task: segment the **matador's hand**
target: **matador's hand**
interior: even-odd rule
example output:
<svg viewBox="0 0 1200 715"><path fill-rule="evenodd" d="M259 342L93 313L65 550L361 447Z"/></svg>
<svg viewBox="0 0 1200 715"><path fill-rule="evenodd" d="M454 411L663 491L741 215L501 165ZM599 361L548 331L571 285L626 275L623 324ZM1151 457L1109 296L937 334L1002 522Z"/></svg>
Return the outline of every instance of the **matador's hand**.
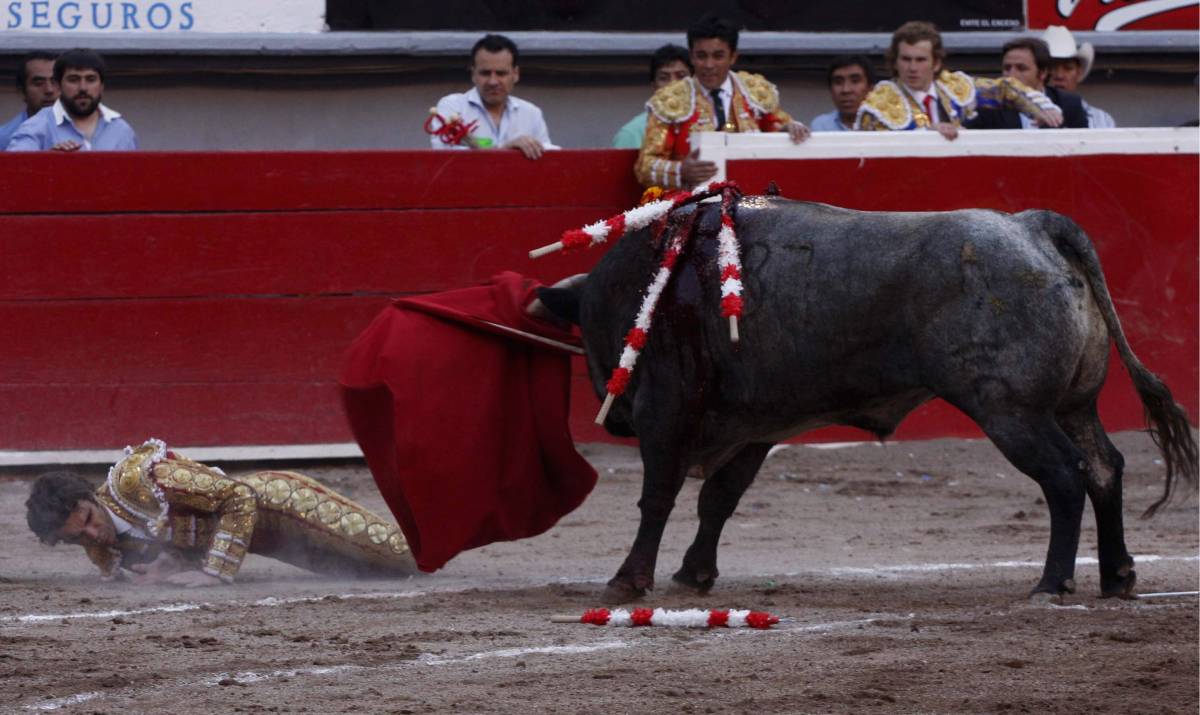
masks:
<svg viewBox="0 0 1200 715"><path fill-rule="evenodd" d="M797 121L792 121L787 127L790 138L793 143L801 143L811 136L811 130L804 123Z"/></svg>
<svg viewBox="0 0 1200 715"><path fill-rule="evenodd" d="M958 126L949 122L939 122L934 125L934 129L946 139L951 142L958 137Z"/></svg>
<svg viewBox="0 0 1200 715"><path fill-rule="evenodd" d="M168 576L180 572L183 567L182 563L176 556L164 551L152 562L141 564L134 564L128 567L132 574L129 579L139 585L155 584L165 581Z"/></svg>

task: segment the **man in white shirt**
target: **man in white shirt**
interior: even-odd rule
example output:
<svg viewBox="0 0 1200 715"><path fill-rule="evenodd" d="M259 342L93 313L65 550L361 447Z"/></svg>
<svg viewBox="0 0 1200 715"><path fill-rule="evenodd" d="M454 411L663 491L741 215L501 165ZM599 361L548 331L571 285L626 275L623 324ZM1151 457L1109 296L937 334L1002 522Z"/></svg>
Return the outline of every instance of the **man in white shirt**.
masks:
<svg viewBox="0 0 1200 715"><path fill-rule="evenodd" d="M1071 32L1064 26L1050 26L1043 34L1042 38L1049 47L1051 59L1050 75L1047 81L1050 85L1072 93L1078 93L1078 87L1086 78L1090 72L1094 59L1094 47L1089 43L1077 46ZM1084 107L1087 112L1089 128L1116 128L1115 121L1109 113L1082 100Z"/></svg>
<svg viewBox="0 0 1200 715"><path fill-rule="evenodd" d="M511 95L513 88L519 80L519 52L515 43L504 35L488 34L479 40L472 49L471 76L475 87L467 92L448 95L439 100L435 111L448 123L457 119L471 128L462 139L455 143L447 143L436 133L430 136L433 149L473 149L496 148L520 150L527 159L539 159L546 149L557 149L552 143L541 111L536 105Z"/></svg>

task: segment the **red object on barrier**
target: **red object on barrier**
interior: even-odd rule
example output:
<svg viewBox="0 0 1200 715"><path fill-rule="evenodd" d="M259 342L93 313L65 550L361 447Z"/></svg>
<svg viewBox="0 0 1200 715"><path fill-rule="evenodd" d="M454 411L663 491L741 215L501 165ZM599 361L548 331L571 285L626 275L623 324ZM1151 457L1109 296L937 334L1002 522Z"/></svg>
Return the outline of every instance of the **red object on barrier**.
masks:
<svg viewBox="0 0 1200 715"><path fill-rule="evenodd" d="M514 270L548 283L589 268L602 255L594 251L529 260L526 252L576 227L632 208L642 193L632 176L633 151L554 151L533 163L513 152L451 152L175 153L0 155L0 243L0 336L0 450L110 448L154 436L182 445L289 444L351 441L334 382L339 359L350 342L393 297L474 285L502 270ZM753 194L774 178L787 196L864 209L1051 208L1075 218L1096 242L1124 326L1141 359L1164 378L1195 420L1198 411L1197 286L1197 163L1195 155L1105 155L1052 158L852 159L792 161L730 161L727 175ZM899 438L979 434L966 417L937 401L921 408L900 426ZM1108 429L1141 428L1141 411L1123 369L1114 360L1100 405ZM599 402L578 358L572 381L572 431L578 442L612 438L590 422ZM868 439L866 432L831 427L805 439Z"/></svg>

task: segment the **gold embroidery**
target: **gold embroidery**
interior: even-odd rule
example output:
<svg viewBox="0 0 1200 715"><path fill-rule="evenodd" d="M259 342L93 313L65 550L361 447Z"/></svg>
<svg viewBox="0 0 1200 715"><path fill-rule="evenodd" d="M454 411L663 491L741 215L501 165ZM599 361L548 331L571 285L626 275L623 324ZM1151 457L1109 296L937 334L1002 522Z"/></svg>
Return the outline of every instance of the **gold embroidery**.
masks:
<svg viewBox="0 0 1200 715"><path fill-rule="evenodd" d="M695 107L695 97L693 81L689 78L685 78L671 83L655 92L647 104L652 115L657 117L662 121L670 123L681 121L691 116Z"/></svg>
<svg viewBox="0 0 1200 715"><path fill-rule="evenodd" d="M878 83L865 99L860 109L856 126L863 129L886 130L899 130L907 128L915 120L910 102L906 95L894 82L885 80Z"/></svg>
<svg viewBox="0 0 1200 715"><path fill-rule="evenodd" d="M739 80L745 91L747 99L753 108L762 113L773 113L779 109L779 93L777 87L761 75L743 71L734 73L735 81Z"/></svg>

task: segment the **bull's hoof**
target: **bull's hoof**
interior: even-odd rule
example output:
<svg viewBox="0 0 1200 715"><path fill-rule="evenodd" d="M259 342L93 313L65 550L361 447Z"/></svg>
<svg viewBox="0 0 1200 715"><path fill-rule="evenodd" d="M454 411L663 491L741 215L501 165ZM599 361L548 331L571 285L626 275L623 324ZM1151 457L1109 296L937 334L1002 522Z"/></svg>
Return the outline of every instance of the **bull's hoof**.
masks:
<svg viewBox="0 0 1200 715"><path fill-rule="evenodd" d="M672 577L673 581L680 586L702 594L707 593L711 590L715 583L717 575L715 571L711 572L705 571L694 571L690 570L685 567L681 567Z"/></svg>
<svg viewBox="0 0 1200 715"><path fill-rule="evenodd" d="M1063 604L1063 594L1074 594L1076 590L1076 585L1073 579L1065 579L1058 584L1043 582L1039 583L1030 594L1029 599L1032 604L1039 605L1051 604L1058 605Z"/></svg>
<svg viewBox="0 0 1200 715"><path fill-rule="evenodd" d="M653 589L653 581L639 578L632 582L621 577L615 577L608 582L603 597L605 602L611 604L619 604L626 603L643 598L648 590ZM640 581L642 585L637 585Z"/></svg>
<svg viewBox="0 0 1200 715"><path fill-rule="evenodd" d="M1035 591L1030 594L1029 599L1030 604L1036 606L1040 606L1063 605L1063 596L1058 593L1052 593L1044 591Z"/></svg>
<svg viewBox="0 0 1200 715"><path fill-rule="evenodd" d="M1131 565L1120 568L1116 577L1105 578L1102 574L1101 583L1101 598L1137 599L1134 591L1136 583L1136 574Z"/></svg>

